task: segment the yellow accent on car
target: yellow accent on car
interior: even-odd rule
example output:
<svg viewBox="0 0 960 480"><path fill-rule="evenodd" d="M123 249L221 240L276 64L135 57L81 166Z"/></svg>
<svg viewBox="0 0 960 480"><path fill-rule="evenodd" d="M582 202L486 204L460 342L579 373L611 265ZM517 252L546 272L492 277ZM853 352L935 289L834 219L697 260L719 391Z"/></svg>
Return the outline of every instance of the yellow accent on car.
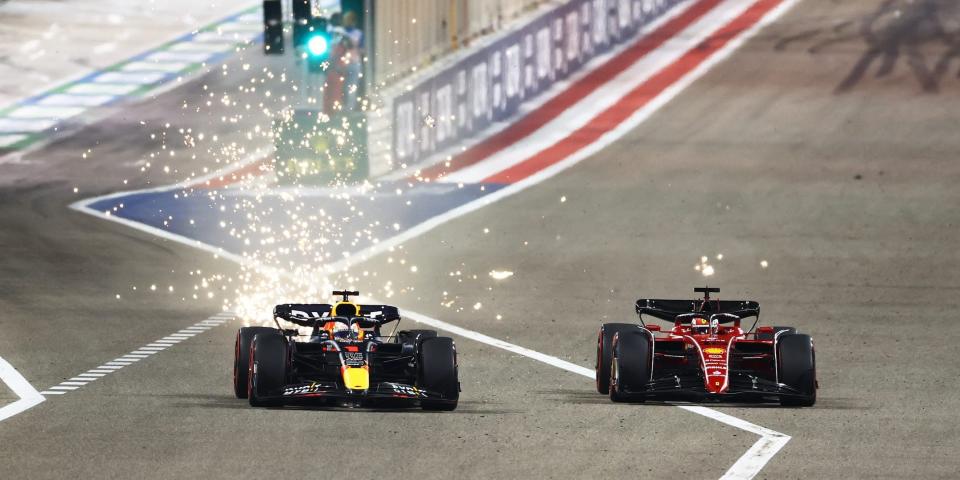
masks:
<svg viewBox="0 0 960 480"><path fill-rule="evenodd" d="M341 316L345 317L360 316L360 306L352 302L345 302L341 301L333 305L331 309L331 316ZM340 307L347 307L343 312L339 310ZM351 312L350 307L353 307Z"/></svg>
<svg viewBox="0 0 960 480"><path fill-rule="evenodd" d="M725 349L720 347L709 347L704 349L704 352L708 354L723 354L725 351Z"/></svg>
<svg viewBox="0 0 960 480"><path fill-rule="evenodd" d="M343 370L343 380L346 388L353 390L365 390L369 389L369 373L367 367L348 367Z"/></svg>

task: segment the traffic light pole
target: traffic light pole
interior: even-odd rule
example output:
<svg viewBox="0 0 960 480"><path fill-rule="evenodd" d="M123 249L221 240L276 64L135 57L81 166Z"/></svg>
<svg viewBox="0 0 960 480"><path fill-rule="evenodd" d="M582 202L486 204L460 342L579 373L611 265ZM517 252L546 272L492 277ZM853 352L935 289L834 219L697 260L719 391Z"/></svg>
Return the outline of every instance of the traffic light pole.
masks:
<svg viewBox="0 0 960 480"><path fill-rule="evenodd" d="M358 97L368 90L367 66L351 62L369 63L358 58L364 44L363 35L370 24L367 14L356 19L358 10L371 0L341 0L344 8L351 7L345 22L331 29L326 18L313 16L311 0L292 0L295 68L301 70L292 77L297 83L297 94L284 114L274 120L274 138L276 147L275 164L278 179L281 183L326 185L332 182L361 181L368 175L366 114L359 108ZM269 19L281 15L277 10L268 11L267 2L279 7L280 1L265 2L265 35L271 26ZM272 47L264 47L267 54L279 53ZM357 31L359 25L363 30Z"/></svg>

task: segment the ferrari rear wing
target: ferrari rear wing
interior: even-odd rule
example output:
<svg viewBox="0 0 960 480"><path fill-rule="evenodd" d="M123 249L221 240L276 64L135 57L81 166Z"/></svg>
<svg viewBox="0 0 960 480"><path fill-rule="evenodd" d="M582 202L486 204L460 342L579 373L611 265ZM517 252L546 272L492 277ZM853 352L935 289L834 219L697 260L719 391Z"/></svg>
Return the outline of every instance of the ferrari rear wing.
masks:
<svg viewBox="0 0 960 480"><path fill-rule="evenodd" d="M679 314L701 313L705 315L719 314L727 314L719 318L721 323L729 323L739 319L759 316L759 303L753 301L731 300L724 301L716 300L684 300L662 299L639 299L636 303L636 313L640 316L646 314L662 320L673 322Z"/></svg>
<svg viewBox="0 0 960 480"><path fill-rule="evenodd" d="M274 317L304 326L312 326L319 319L329 317L333 305L327 304L281 304L274 307ZM371 327L385 324L394 321L401 320L397 307L386 305L360 305L360 316L364 318L365 327Z"/></svg>

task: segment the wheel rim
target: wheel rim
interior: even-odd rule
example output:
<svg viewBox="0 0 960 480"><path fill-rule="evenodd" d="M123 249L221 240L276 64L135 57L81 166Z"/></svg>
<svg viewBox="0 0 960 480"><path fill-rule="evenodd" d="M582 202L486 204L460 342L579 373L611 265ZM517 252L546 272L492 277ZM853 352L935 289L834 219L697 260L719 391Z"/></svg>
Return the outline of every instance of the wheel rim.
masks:
<svg viewBox="0 0 960 480"><path fill-rule="evenodd" d="M609 386L610 391L615 393L619 393L619 374L618 363L615 357L611 363L610 385Z"/></svg>

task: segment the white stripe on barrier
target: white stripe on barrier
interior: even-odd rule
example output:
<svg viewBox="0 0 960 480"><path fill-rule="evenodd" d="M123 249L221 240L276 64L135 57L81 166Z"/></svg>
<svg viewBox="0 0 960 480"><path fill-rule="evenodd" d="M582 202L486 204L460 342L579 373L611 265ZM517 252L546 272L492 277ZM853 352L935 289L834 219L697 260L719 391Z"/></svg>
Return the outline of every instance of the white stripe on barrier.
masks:
<svg viewBox="0 0 960 480"><path fill-rule="evenodd" d="M120 68L120 71L127 72L162 72L166 74L175 73L182 71L189 67L192 63L182 62L178 63L138 61L136 62L131 62Z"/></svg>
<svg viewBox="0 0 960 480"><path fill-rule="evenodd" d="M47 119L36 119L30 120L20 119L0 118L0 133L39 132L52 128L58 123L57 120Z"/></svg>
<svg viewBox="0 0 960 480"><path fill-rule="evenodd" d="M180 53L191 53L213 55L225 52L229 50L231 46L215 43L189 42L184 42L173 45L164 52L157 52L160 53L169 53L173 54Z"/></svg>
<svg viewBox="0 0 960 480"><path fill-rule="evenodd" d="M101 74L93 78L93 82L100 83L126 84L133 85L146 85L156 83L164 79L168 75L165 73L141 72L122 72L114 71Z"/></svg>
<svg viewBox="0 0 960 480"><path fill-rule="evenodd" d="M231 46L235 45L239 43L234 37L216 32L202 32L195 35L194 36L192 41L202 43L227 44Z"/></svg>
<svg viewBox="0 0 960 480"><path fill-rule="evenodd" d="M142 87L140 85L124 84L108 84L86 83L81 83L66 89L66 93L82 95L107 95L120 96L129 94Z"/></svg>
<svg viewBox="0 0 960 480"><path fill-rule="evenodd" d="M201 63L206 61L213 55L205 52L193 52L171 51L159 51L148 56L143 60L148 63L161 62L179 62L187 65Z"/></svg>
<svg viewBox="0 0 960 480"><path fill-rule="evenodd" d="M24 106L7 113L6 117L13 119L49 119L62 120L82 113L86 109L81 107L52 107L35 105L33 106Z"/></svg>
<svg viewBox="0 0 960 480"><path fill-rule="evenodd" d="M106 104L118 98L116 95L89 95L53 94L40 99L36 104L42 106L62 106L85 107L94 107Z"/></svg>
<svg viewBox="0 0 960 480"><path fill-rule="evenodd" d="M11 135L0 135L0 148L11 146L28 138L28 135L18 134L13 134Z"/></svg>

